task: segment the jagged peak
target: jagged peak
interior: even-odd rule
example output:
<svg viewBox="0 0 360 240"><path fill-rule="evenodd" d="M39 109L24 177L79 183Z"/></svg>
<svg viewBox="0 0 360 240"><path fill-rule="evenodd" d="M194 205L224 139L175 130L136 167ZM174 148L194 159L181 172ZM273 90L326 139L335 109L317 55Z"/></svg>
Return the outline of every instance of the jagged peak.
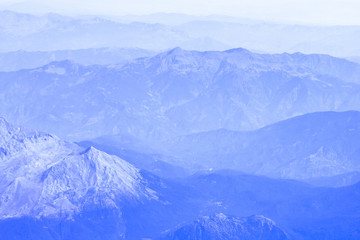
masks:
<svg viewBox="0 0 360 240"><path fill-rule="evenodd" d="M167 52L167 55L177 55L185 53L183 52L187 52L187 51L179 47L176 47L172 49Z"/></svg>
<svg viewBox="0 0 360 240"><path fill-rule="evenodd" d="M74 144L57 139L53 139L52 135L46 134L45 138L37 139L43 136L36 132L29 133L21 130L13 132L5 131L3 136L0 131L0 141L4 146L0 145L0 152L5 160L0 171L7 176L3 195L14 200L5 202L0 199L0 219L8 216L16 217L32 215L37 216L56 216L61 213L71 215L76 213L89 203L94 203L113 208L117 208L117 203L123 199L156 198L155 192L143 185L142 176L137 168L122 159L103 152L93 147L89 147L85 150ZM24 204L24 196L32 191L32 196L36 201L30 200ZM17 193L17 184L22 184L22 192ZM0 118L0 123L5 122L4 118ZM18 206L23 206L19 210Z"/></svg>
<svg viewBox="0 0 360 240"><path fill-rule="evenodd" d="M134 168L135 169L132 165L125 161L113 155L110 155L106 153L99 150L92 146L90 146L84 151L79 154L85 156L89 159L93 159L91 160L97 159L95 160L99 161L101 157L109 159L111 158L115 158L117 159L119 163L125 163L130 166Z"/></svg>
<svg viewBox="0 0 360 240"><path fill-rule="evenodd" d="M44 137L48 137L58 139L56 136L51 134L39 131L36 131L22 127L19 126L8 122L5 118L0 116L0 129L6 129L8 135L9 134L14 135L18 135L17 137L33 139L34 138ZM12 138L15 139L17 138Z"/></svg>
<svg viewBox="0 0 360 240"><path fill-rule="evenodd" d="M170 233L166 236L172 239L190 234L188 233L191 232L192 236L197 239L204 239L204 236L212 236L209 238L218 239L259 239L259 236L264 233L268 236L266 239L273 237L276 237L273 239L288 239L287 234L281 229L273 224L273 221L260 215L256 215L249 217L242 217L228 216L222 213L218 213L213 215L201 217L194 222L184 225L181 227L168 232ZM201 231L197 230L201 229Z"/></svg>
<svg viewBox="0 0 360 240"><path fill-rule="evenodd" d="M87 148L83 151L79 153L81 154L85 154L83 155L88 154L94 154L94 152L100 151L98 150L92 146L91 146Z"/></svg>
<svg viewBox="0 0 360 240"><path fill-rule="evenodd" d="M177 47L172 49L171 49L167 51L160 53L159 54L155 56L150 58L151 59L157 58L162 59L170 59L178 57L183 56L190 52L190 51L185 50L179 47Z"/></svg>

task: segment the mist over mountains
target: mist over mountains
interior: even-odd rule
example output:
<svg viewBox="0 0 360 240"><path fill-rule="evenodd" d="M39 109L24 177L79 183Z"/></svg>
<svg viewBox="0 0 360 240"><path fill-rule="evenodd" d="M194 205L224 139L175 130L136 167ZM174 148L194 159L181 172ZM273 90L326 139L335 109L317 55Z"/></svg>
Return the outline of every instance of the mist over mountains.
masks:
<svg viewBox="0 0 360 240"><path fill-rule="evenodd" d="M220 169L226 168L235 169L249 173L277 177L297 179L307 179L319 177L326 177L359 171L359 163L358 158L360 146L356 143L360 136L359 128L360 112L320 112L304 115L279 122L254 131L241 132L231 131L224 129L188 135L178 138L167 143L167 149L175 155L180 157L185 162L193 162L199 164L203 164L209 168Z"/></svg>
<svg viewBox="0 0 360 240"><path fill-rule="evenodd" d="M359 89L360 65L346 60L323 55L283 54L274 55L253 53L244 49L235 49L222 52L207 52L189 51L176 48L152 57L138 59L126 64L109 66L96 65L84 66L68 61L54 62L39 68L0 73L2 91L0 113L8 119L32 128L55 133L67 139L81 141L88 140L105 150L124 155L145 154L141 158L149 158L149 154L164 163L168 162L186 168L205 169L212 168L216 169L231 168L250 173L278 177L305 179L334 176L359 171L357 160L358 147L355 143L358 136L358 112L313 114L276 124L260 130L254 130L294 116L321 111L337 111L360 110ZM150 171L157 166L148 161L146 169ZM139 167L145 167L141 161ZM267 163L269 158L274 160Z"/></svg>
<svg viewBox="0 0 360 240"><path fill-rule="evenodd" d="M92 48L90 49L69 50L45 51L41 51L31 52L19 50L19 51L0 53L0 71L15 71L23 69L30 69L43 66L55 61L64 61L69 60L82 65L97 65L95 64L105 65L124 64L141 57L148 57L156 54L154 52L142 49L134 48Z"/></svg>
<svg viewBox="0 0 360 240"><path fill-rule="evenodd" d="M315 26L274 23L220 15L200 16L163 13L140 16L63 16L52 13L40 15L0 11L0 240L129 239L292 239L296 240L319 239L360 239L360 69L359 26Z"/></svg>
<svg viewBox="0 0 360 240"><path fill-rule="evenodd" d="M178 47L190 50L223 50L232 48L243 47L254 51L271 53L294 52L329 54L340 57L349 57L360 56L360 49L357 44L360 39L360 26L318 26L271 23L260 21L222 16L197 17L178 14L156 14L145 16L103 17L94 16L74 17L67 17L55 14L37 15L18 13L7 11L0 11L0 36L2 40L0 51L4 52L21 50L30 51L49 51L75 49L100 48L108 47L115 48L139 48L156 51L163 51L171 48Z"/></svg>

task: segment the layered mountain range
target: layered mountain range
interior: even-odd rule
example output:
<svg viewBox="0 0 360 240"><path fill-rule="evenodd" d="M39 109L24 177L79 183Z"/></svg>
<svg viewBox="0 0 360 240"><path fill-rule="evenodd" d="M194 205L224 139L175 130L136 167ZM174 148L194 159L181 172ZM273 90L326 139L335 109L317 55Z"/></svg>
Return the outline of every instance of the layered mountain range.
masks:
<svg viewBox="0 0 360 240"><path fill-rule="evenodd" d="M154 185L156 190L167 187L160 185L167 185L134 167L123 160L100 151L93 148L83 149L75 144L63 141L53 135L25 129L11 125L1 118L0 123L1 174L0 191L1 198L0 205L0 235L8 239L44 239L81 239L90 237L94 239L107 236L111 239L136 239L137 234L161 234L155 230L149 230L149 221L160 217L156 215L144 215L150 219L134 225L133 221L141 220L141 216L134 214L144 208L146 212L152 207L156 214L168 209L177 213L176 204L172 200L174 192L163 190L158 193L148 187ZM145 225L145 232L131 232L134 227ZM183 201L188 197L180 196L184 204L190 208L193 204ZM193 194L190 188L180 191L189 194ZM89 225L97 224L96 229L87 229ZM17 233L18 229L23 228L25 223L26 226L22 233ZM56 228L61 228L61 232L52 233ZM261 226L254 225L252 226L261 230ZM162 222L173 217L167 216ZM182 216L176 221L181 221ZM192 196L196 199L200 196ZM130 224L130 230L126 227Z"/></svg>
<svg viewBox="0 0 360 240"><path fill-rule="evenodd" d="M184 162L203 165L207 168L222 169L226 168L235 169L249 173L277 177L297 179L305 179L323 177L327 177L344 174L351 174L360 170L360 164L359 160L360 148L359 142L360 136L360 112L350 111L348 112L318 112L296 117L273 124L257 130L241 132L237 131L231 131L223 129L184 136L163 144L167 150L176 159L180 159Z"/></svg>
<svg viewBox="0 0 360 240"><path fill-rule="evenodd" d="M0 124L0 147L1 151L0 178L0 235L2 239L104 239L139 239L143 238L158 239L182 239L186 238L201 239L235 239L239 238L252 239L358 239L359 217L359 184L337 188L318 188L299 182L248 175L232 171L222 171L201 173L179 180L163 179L135 167L121 159L92 148L84 149L72 143L64 141L53 135L25 129L12 125L1 119ZM242 216L253 216L246 219Z"/></svg>
<svg viewBox="0 0 360 240"><path fill-rule="evenodd" d="M123 64L131 61L137 58L155 55L154 52L137 48L92 48L88 49L68 50L46 51L37 51L33 52L20 50L16 51L0 53L0 71L15 71L23 69L30 69L40 67L54 61L62 61L69 60L82 65L90 65L101 64L99 65Z"/></svg>
<svg viewBox="0 0 360 240"><path fill-rule="evenodd" d="M162 139L167 139L182 135L225 128L231 130L252 130L294 116L320 111L335 111L360 110L359 81L360 65L349 61L324 55L282 54L276 55L256 54L243 49L235 49L223 52L207 52L187 51L178 48L149 58L143 58L127 64L118 66L82 66L68 61L56 62L34 69L0 73L0 99L2 103L0 113L11 121L33 128L54 133L71 140L84 140L106 135L122 135L153 142Z"/></svg>
<svg viewBox="0 0 360 240"><path fill-rule="evenodd" d="M303 180L341 175L333 184L339 186L355 182L358 177L359 166L357 159L359 152L357 142L359 135L357 112L333 113L319 113L311 114L278 123L274 123L295 116L314 112L360 110L360 65L346 60L324 55L280 54L274 55L253 53L243 49L235 49L222 52L206 52L188 51L177 48L151 57L138 59L126 64L107 66L94 65L84 66L68 61L56 62L34 69L0 73L0 113L13 122L44 131L52 132L69 140L89 140L102 149L127 158L139 167L164 176L164 172L177 176L187 171L167 164L170 163L193 170L230 168L252 174ZM254 130L269 124L275 124L258 130Z"/></svg>
<svg viewBox="0 0 360 240"><path fill-rule="evenodd" d="M275 53L288 52L320 53L343 57L352 57L360 55L358 44L360 36L360 26L321 26L273 23L260 21L219 16L206 16L202 17L171 14L157 14L150 16L127 16L114 18L93 16L75 17L68 17L55 14L35 15L5 11L0 11L0 35L2 42L0 48L1 52L24 50L29 51L46 51L111 47L124 48L141 48L151 50L164 50L178 46L191 50L223 50L241 46L255 51Z"/></svg>
<svg viewBox="0 0 360 240"><path fill-rule="evenodd" d="M94 16L80 17L75 18L63 16L56 14L48 14L41 16L13 12L11 11L0 11L0 34L2 41L0 51L5 52L22 50L31 51L47 51L96 48L141 48L151 50L162 50L179 46L190 46L191 50L199 47L202 51L207 48L201 48L203 42L209 47L220 48L224 48L224 44L219 43L215 40L207 38L192 38L185 32L170 26L161 24L153 24L137 22L124 23Z"/></svg>
<svg viewBox="0 0 360 240"><path fill-rule="evenodd" d="M155 14L146 16L102 17L86 16L68 17L55 14L35 15L0 10L0 240L167 239L265 239L271 240L360 239L360 69L359 26L312 26L288 25L222 16L188 16L176 14Z"/></svg>
<svg viewBox="0 0 360 240"><path fill-rule="evenodd" d="M161 142L158 148L150 148L150 146L132 139L118 136L105 136L88 141L78 143L85 147L95 146L100 149L125 158L137 166L164 177L175 177L184 176L199 170L210 170L231 169L253 174L264 175L277 178L288 178L301 180L322 186L344 186L354 184L360 180L359 164L358 157L360 147L358 143L360 137L359 128L360 116L358 111L350 111L346 112L316 112L292 118L252 131L234 131L223 129L187 135ZM174 167L166 163L173 163Z"/></svg>

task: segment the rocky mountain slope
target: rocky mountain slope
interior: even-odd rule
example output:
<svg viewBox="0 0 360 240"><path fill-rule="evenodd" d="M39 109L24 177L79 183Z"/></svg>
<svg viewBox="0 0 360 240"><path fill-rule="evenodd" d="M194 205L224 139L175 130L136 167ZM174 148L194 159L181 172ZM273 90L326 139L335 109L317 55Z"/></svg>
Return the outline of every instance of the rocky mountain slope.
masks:
<svg viewBox="0 0 360 240"><path fill-rule="evenodd" d="M289 239L281 229L277 227L273 221L262 216L252 216L248 218L241 218L229 217L221 213L213 216L205 216L190 224L183 226L176 230L167 234L167 235L161 239L171 239L175 240L186 239L201 240L209 239L214 239L252 240L284 240Z"/></svg>
<svg viewBox="0 0 360 240"><path fill-rule="evenodd" d="M1 198L0 205L0 219L29 216L36 217L53 217L66 216L70 218L92 205L99 205L105 208L120 208L122 199L156 198L152 191L142 184L142 178L138 169L121 159L99 151L93 148L89 148L85 151L76 145L62 141L53 135L28 131L8 124L4 119L0 119L1 139L0 138L1 160L0 167L2 171L0 185Z"/></svg>
<svg viewBox="0 0 360 240"><path fill-rule="evenodd" d="M49 134L28 130L12 125L1 119L0 124L0 147L1 151L0 176L0 239L90 239L137 239L146 238L155 239L176 233L201 237L192 223L206 224L204 233L215 237L220 236L224 239L240 236L257 237L284 237L283 230L289 239L358 239L359 235L356 230L359 226L359 184L340 188L316 188L300 182L248 175L230 171L205 172L180 180L167 180L138 169L123 160L92 148L84 149ZM279 229L269 220L263 217L241 218L252 215L263 215L272 219L278 223ZM222 227L234 229L231 236L223 234ZM233 217L218 216L207 218L202 216L212 216L220 212Z"/></svg>
<svg viewBox="0 0 360 240"><path fill-rule="evenodd" d="M121 135L133 137L154 143L159 140L192 133L215 130L222 128L233 130L246 130L255 129L290 117L318 111L335 111L360 110L359 91L360 64L324 55L282 54L274 55L256 54L243 49L235 49L223 52L208 52L186 51L178 48L149 58L143 58L131 63L116 67L96 66L81 66L68 61L55 62L39 68L14 72L0 73L0 113L11 121L29 127L53 133L70 140L84 140L106 135Z"/></svg>

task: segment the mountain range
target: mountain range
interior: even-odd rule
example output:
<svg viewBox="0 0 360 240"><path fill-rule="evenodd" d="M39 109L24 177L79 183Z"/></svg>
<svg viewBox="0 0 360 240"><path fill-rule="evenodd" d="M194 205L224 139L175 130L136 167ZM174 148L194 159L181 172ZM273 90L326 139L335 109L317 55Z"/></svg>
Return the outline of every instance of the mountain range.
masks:
<svg viewBox="0 0 360 240"><path fill-rule="evenodd" d="M26 51L17 51L0 53L0 71L17 71L23 69L31 69L43 66L55 61L62 61L69 60L82 65L93 65L97 64L101 65L124 64L141 57L148 57L156 54L153 52L136 48L135 49L103 48L93 48L91 49L68 50L48 51L49 52L41 51L32 52Z"/></svg>
<svg viewBox="0 0 360 240"><path fill-rule="evenodd" d="M291 180L274 179L231 171L203 172L183 179L173 180L160 178L146 171L136 168L124 160L92 148L84 149L72 143L64 141L53 135L25 129L8 123L1 118L0 131L1 164L0 169L0 239L90 239L139 239L143 238L158 239L179 239L187 238L203 239L207 237L225 239L240 237L252 239L358 239L359 217L359 184L337 188L321 188Z"/></svg>
<svg viewBox="0 0 360 240"><path fill-rule="evenodd" d="M162 13L143 16L65 16L54 14L35 15L0 10L0 240L163 239L261 239L266 240L360 239L360 69L359 26L311 26L284 24L221 16L195 16Z"/></svg>
<svg viewBox="0 0 360 240"><path fill-rule="evenodd" d="M158 14L143 16L104 17L92 16L72 17L55 14L34 15L9 11L0 11L0 36L2 40L0 51L5 52L22 50L29 51L48 51L96 48L140 48L155 51L162 51L178 46L190 50L223 50L231 48L243 47L254 51L271 53L294 52L329 54L340 57L352 57L360 56L360 50L358 46L360 35L360 26L318 26L291 24L270 23L261 21L220 16L207 16L201 17L172 14Z"/></svg>
<svg viewBox="0 0 360 240"><path fill-rule="evenodd" d="M205 166L205 169L211 168L216 169L234 169L249 173L276 177L296 179L307 179L323 177L330 177L343 174L352 174L360 171L359 159L360 151L359 141L360 137L360 112L351 111L347 112L318 112L296 117L273 124L257 130L240 132L223 129L184 136L163 144L168 154L172 153L174 159L178 159L185 162L179 165L186 165L187 162Z"/></svg>
<svg viewBox="0 0 360 240"><path fill-rule="evenodd" d="M0 48L0 52L5 52L22 50L27 51L45 51L68 50L95 48L139 48L157 51L180 46L188 46L192 49L206 50L208 48L202 47L204 43L208 47L220 48L224 49L224 45L214 40L207 38L191 38L185 32L169 26L160 24L151 24L138 22L124 23L110 20L105 18L93 17L84 17L76 18L63 16L56 14L48 14L40 16L9 11L0 11L0 35L2 42Z"/></svg>
<svg viewBox="0 0 360 240"><path fill-rule="evenodd" d="M295 116L318 111L337 111L360 110L359 79L360 65L346 60L323 55L283 54L274 55L253 53L243 49L235 49L223 52L207 52L187 51L177 48L148 58L142 58L129 63L116 66L84 66L68 61L54 62L39 68L0 73L0 113L12 122L32 128L54 133L64 138L76 141L90 139L106 135L123 135L155 143L160 139L167 139L188 134L225 128L231 130L251 130Z"/></svg>

